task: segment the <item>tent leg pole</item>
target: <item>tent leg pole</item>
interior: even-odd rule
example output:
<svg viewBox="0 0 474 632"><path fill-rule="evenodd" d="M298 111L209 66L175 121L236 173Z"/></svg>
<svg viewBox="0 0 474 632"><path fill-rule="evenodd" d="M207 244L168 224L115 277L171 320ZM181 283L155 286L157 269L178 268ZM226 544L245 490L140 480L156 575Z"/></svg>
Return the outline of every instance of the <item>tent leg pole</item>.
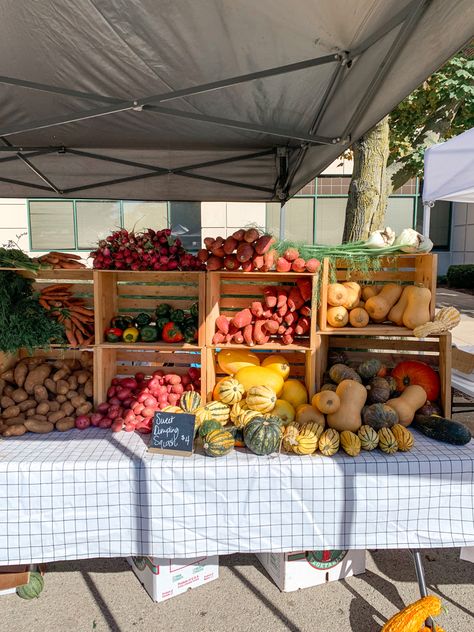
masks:
<svg viewBox="0 0 474 632"><path fill-rule="evenodd" d="M417 549L411 551L414 560L415 568L416 575L421 597L426 597L428 594L425 579L424 569L423 568L420 551ZM433 621L430 616L426 620L426 625L433 630L435 630Z"/></svg>
<svg viewBox="0 0 474 632"><path fill-rule="evenodd" d="M279 239L284 241L285 237L285 232L286 210L286 206L283 202L280 207L280 220L279 235Z"/></svg>
<svg viewBox="0 0 474 632"><path fill-rule="evenodd" d="M422 232L424 236L428 238L429 237L430 227L430 226L431 204L427 203L424 203L423 224Z"/></svg>

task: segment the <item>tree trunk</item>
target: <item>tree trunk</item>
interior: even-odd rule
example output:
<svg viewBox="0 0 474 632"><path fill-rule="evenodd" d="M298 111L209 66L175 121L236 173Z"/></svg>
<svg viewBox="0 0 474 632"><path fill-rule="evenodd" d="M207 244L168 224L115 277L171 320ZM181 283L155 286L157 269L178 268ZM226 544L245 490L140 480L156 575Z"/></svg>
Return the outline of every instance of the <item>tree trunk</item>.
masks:
<svg viewBox="0 0 474 632"><path fill-rule="evenodd" d="M387 115L371 130L353 144L353 169L346 209L346 214L343 238L343 242L352 242L367 239L371 232L383 227L390 185L387 177L386 168L389 151L389 123Z"/></svg>

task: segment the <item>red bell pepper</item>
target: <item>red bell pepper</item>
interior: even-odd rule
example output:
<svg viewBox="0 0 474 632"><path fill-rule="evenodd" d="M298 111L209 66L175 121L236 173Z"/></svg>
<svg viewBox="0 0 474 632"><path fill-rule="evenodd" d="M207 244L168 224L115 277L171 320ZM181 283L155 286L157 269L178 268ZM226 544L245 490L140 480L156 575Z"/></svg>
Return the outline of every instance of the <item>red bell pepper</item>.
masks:
<svg viewBox="0 0 474 632"><path fill-rule="evenodd" d="M175 343L180 342L184 339L184 335L178 325L173 322L169 322L163 326L161 335L164 342L171 343Z"/></svg>

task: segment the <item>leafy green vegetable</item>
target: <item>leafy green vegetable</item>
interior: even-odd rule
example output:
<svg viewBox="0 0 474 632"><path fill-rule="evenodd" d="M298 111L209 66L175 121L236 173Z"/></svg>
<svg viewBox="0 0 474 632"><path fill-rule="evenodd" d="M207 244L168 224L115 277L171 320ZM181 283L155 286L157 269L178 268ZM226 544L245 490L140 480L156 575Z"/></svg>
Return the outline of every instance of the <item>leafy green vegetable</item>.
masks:
<svg viewBox="0 0 474 632"><path fill-rule="evenodd" d="M24 348L31 352L35 348L47 347L54 340L63 341L64 328L49 317L47 311L41 307L33 294L32 280L14 272L1 271L0 276L0 348L1 352L14 353L19 349Z"/></svg>

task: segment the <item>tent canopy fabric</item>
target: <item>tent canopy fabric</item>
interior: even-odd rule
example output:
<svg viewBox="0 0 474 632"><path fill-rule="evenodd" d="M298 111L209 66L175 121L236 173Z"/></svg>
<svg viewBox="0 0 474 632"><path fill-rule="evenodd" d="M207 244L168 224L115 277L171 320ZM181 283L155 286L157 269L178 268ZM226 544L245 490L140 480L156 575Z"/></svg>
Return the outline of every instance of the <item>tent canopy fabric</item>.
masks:
<svg viewBox="0 0 474 632"><path fill-rule="evenodd" d="M445 142L435 145L427 150L424 155L424 174L423 197L424 203L430 203L439 200L474 203L474 128Z"/></svg>
<svg viewBox="0 0 474 632"><path fill-rule="evenodd" d="M74 197L158 200L285 200L321 171L469 40L474 30L474 3L470 0L258 0L74 0L3 0L0 13L0 197Z"/></svg>

